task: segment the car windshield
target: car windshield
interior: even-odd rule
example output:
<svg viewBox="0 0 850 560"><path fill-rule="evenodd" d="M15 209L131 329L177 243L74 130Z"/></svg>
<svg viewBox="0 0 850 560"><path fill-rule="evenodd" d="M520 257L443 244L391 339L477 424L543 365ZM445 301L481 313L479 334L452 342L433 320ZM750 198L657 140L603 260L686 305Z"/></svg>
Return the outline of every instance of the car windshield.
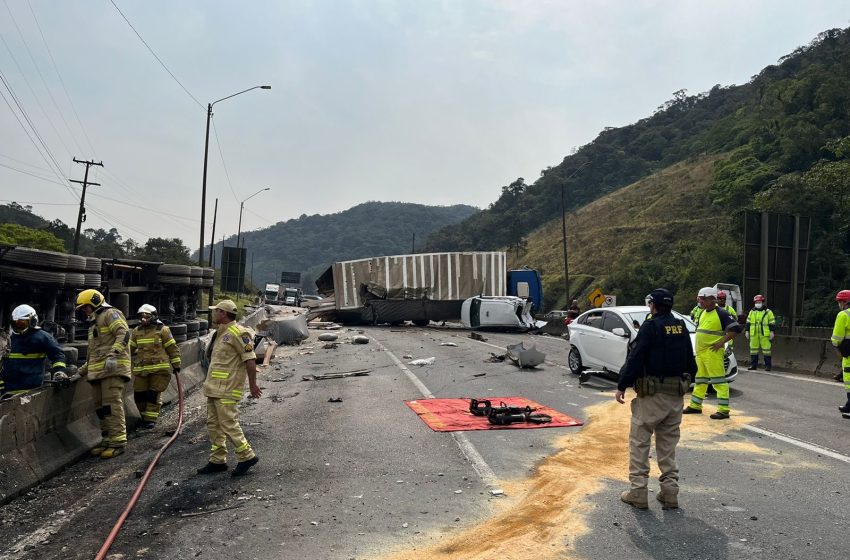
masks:
<svg viewBox="0 0 850 560"><path fill-rule="evenodd" d="M630 320L634 322L638 325L642 325L648 313L648 308L646 312L631 312L626 314ZM678 318L684 320L689 333L693 333L696 331L696 327L694 323L689 318L673 310L673 314Z"/></svg>

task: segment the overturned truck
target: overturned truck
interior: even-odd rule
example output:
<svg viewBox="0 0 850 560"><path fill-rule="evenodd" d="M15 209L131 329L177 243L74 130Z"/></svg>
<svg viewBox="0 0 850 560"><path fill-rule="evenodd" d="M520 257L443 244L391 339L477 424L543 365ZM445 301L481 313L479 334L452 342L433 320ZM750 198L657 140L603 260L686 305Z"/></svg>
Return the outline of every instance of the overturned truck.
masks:
<svg viewBox="0 0 850 560"><path fill-rule="evenodd" d="M508 287L505 252L447 252L388 256L336 262L323 273L316 282L319 291L326 299L321 311L322 315L344 323L379 323L400 324L407 320L423 327L431 321L459 320L463 301L474 296L504 296Z"/></svg>

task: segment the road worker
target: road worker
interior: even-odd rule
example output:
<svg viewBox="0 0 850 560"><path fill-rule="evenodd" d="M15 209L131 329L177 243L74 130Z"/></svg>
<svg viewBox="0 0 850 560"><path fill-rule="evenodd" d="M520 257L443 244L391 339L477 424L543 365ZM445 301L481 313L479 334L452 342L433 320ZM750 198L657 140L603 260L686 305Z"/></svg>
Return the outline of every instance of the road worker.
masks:
<svg viewBox="0 0 850 560"><path fill-rule="evenodd" d="M717 293L717 304L719 308L726 310L729 315L737 321L738 319L737 311L731 304L727 304L727 295L725 291L719 290ZM734 340L730 340L729 344L731 348L734 344Z"/></svg>
<svg viewBox="0 0 850 560"><path fill-rule="evenodd" d="M691 319L695 324L698 323L699 317L702 311L702 308L699 296L698 295L696 305L692 309L689 314Z"/></svg>
<svg viewBox="0 0 850 560"><path fill-rule="evenodd" d="M834 325L831 342L841 356L842 362L843 385L848 399L844 405L838 407L844 418L850 419L850 290L842 290L837 293L836 298L839 309Z"/></svg>
<svg viewBox="0 0 850 560"><path fill-rule="evenodd" d="M52 377L57 381L68 379L64 371L66 366L64 353L53 336L37 326L38 318L35 309L29 305L23 304L13 309L9 349L0 366L0 394L22 395L43 385L45 359L49 360Z"/></svg>
<svg viewBox="0 0 850 560"><path fill-rule="evenodd" d="M197 474L210 474L227 470L227 439L233 446L238 462L230 476L242 476L258 462L258 458L245 437L238 420L238 403L242 396L247 377L251 398L260 398L262 392L256 381L256 358L251 330L236 323L237 308L233 300L224 300L209 308L212 312L212 321L217 327L207 350L209 365L207 376L203 387L204 395L207 399L207 428L211 446L209 462L197 470Z"/></svg>
<svg viewBox="0 0 850 560"><path fill-rule="evenodd" d="M150 429L154 427L159 416L162 402L161 394L168 388L172 372L176 375L181 369L181 357L179 349L168 327L158 320L156 307L145 303L138 310L139 326L133 329L129 343L132 357L132 367L134 391L134 399L141 416L140 429Z"/></svg>
<svg viewBox="0 0 850 560"><path fill-rule="evenodd" d="M656 496L664 509L678 508L678 470L675 459L675 451L679 440L682 415L682 398L688 390L690 377L698 372L689 333L684 321L672 315L673 295L667 289L655 289L647 297L652 317L642 323L634 344L621 371L615 399L623 405L626 388L633 386L638 396L631 401L631 426L629 438L629 477L631 488L619 496L622 501L640 509L648 509L647 488L650 469L649 455L652 435L655 434L657 463L661 472L659 479L661 490Z"/></svg>
<svg viewBox="0 0 850 560"><path fill-rule="evenodd" d="M107 303L103 295L98 290L88 289L81 292L76 298L76 309L85 316L90 325L88 331L88 347L87 362L79 368L80 377L86 377L93 389L96 413L100 420L103 438L100 444L91 449L91 454L106 459L122 454L126 445L127 439L125 413L123 400L126 384L131 378L131 361L129 343L131 334L125 318L121 312Z"/></svg>
<svg viewBox="0 0 850 560"><path fill-rule="evenodd" d="M684 410L683 414L701 414L703 403L709 384L713 385L717 396L717 411L710 415L710 419L728 419L730 414L729 387L724 366L725 344L740 332L741 328L737 321L724 310L716 306L717 289L706 287L698 291L702 309L696 331L696 359L698 370L694 380L695 384L690 403Z"/></svg>
<svg viewBox="0 0 850 560"><path fill-rule="evenodd" d="M766 371L770 371L772 367L771 342L774 338L775 318L773 312L766 305L764 296L759 294L754 297L754 307L747 316L745 335L749 339L751 359L748 370L758 370L758 356L760 350L763 356Z"/></svg>

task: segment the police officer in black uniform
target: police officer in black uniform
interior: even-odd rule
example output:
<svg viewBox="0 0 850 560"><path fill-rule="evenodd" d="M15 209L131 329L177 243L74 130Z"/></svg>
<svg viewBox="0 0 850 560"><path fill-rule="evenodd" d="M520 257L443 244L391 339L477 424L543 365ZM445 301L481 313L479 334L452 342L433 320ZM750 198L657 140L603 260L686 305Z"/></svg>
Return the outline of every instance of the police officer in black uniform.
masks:
<svg viewBox="0 0 850 560"><path fill-rule="evenodd" d="M648 303L653 318L644 322L640 328L619 379L616 400L623 405L626 388L634 387L638 397L631 401L632 416L629 443L629 477L631 489L621 494L622 501L640 509L648 509L647 487L650 469L649 456L652 433L656 436L656 455L661 475L659 479L661 490L656 496L664 509L678 508L678 470L675 460L675 450L679 440L682 415L682 398L688 390L690 379L697 371L692 344L684 321L672 315L673 296L667 289L659 288L649 294Z"/></svg>

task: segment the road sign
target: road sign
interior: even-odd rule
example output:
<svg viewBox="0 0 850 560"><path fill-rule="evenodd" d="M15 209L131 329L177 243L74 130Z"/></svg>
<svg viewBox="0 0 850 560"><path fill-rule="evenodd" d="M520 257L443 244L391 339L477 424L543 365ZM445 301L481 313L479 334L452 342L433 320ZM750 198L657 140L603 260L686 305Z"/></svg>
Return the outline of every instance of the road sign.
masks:
<svg viewBox="0 0 850 560"><path fill-rule="evenodd" d="M602 305L602 307L612 307L616 306L616 296L614 295L604 295L604 301Z"/></svg>
<svg viewBox="0 0 850 560"><path fill-rule="evenodd" d="M604 304L605 300L605 296L600 288L595 288L588 297L589 302L595 307L600 307Z"/></svg>

